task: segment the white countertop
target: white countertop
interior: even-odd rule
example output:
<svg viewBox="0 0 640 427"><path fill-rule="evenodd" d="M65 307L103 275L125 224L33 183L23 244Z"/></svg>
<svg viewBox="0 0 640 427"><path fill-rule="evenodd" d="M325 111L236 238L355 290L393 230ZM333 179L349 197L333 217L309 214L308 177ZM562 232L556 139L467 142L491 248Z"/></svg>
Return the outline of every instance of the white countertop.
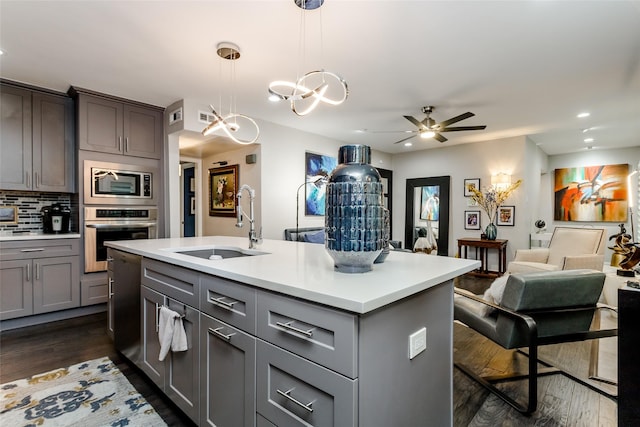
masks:
<svg viewBox="0 0 640 427"><path fill-rule="evenodd" d="M79 238L82 236L78 233L49 234L46 234L40 231L40 232L17 233L7 232L0 232L0 241L13 241L32 240L55 239L68 239Z"/></svg>
<svg viewBox="0 0 640 427"><path fill-rule="evenodd" d="M405 252L392 251L383 264L374 264L371 272L357 274L335 272L333 260L325 249L324 245L280 240L265 240L255 249L269 253L264 255L214 260L208 260L171 252L170 248L200 249L214 245L248 248L248 238L220 236L138 240L106 242L106 246L202 272L249 284L258 287L357 313L366 313L373 310L439 284L480 267L480 261Z"/></svg>

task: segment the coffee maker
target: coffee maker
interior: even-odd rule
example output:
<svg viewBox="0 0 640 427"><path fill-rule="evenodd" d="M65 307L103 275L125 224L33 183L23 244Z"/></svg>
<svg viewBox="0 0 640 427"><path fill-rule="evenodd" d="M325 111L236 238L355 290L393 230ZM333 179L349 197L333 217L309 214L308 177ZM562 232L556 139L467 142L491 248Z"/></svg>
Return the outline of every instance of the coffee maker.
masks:
<svg viewBox="0 0 640 427"><path fill-rule="evenodd" d="M46 206L41 209L43 225L43 233L52 234L60 234L69 232L70 212L69 208L60 204L54 204L50 206Z"/></svg>

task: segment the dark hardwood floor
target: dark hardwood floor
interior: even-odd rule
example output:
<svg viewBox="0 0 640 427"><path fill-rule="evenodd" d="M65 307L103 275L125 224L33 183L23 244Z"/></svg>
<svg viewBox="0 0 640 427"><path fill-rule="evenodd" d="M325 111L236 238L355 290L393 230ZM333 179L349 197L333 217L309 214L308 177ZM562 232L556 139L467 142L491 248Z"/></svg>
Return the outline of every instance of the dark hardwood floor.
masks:
<svg viewBox="0 0 640 427"><path fill-rule="evenodd" d="M123 373L129 381L147 400L169 426L190 426L194 425L173 403L166 399L155 385L137 368L131 364L115 350L112 342L106 332L107 316L105 312L97 314L41 325L0 332L0 384L100 357L108 356Z"/></svg>
<svg viewBox="0 0 640 427"><path fill-rule="evenodd" d="M146 398L169 426L189 426L193 425L138 369L130 365L114 348L106 333L106 312L94 315L15 330L0 332L0 383L6 382L103 356L109 356L139 392ZM539 409L532 416L523 416L454 367L453 373L454 387L454 426L588 426L617 426L617 405L615 400L604 396L562 375L543 376L539 381ZM460 324L454 325L454 360L460 361L483 373L492 372L503 372L525 364L525 359L501 348ZM572 348L564 344L545 349L544 355L579 370L578 374L588 377L588 372L583 372L589 365L590 347L582 342ZM456 285L481 294L489 284L491 280L466 277L456 280ZM526 384L525 380L503 383L513 393L522 393Z"/></svg>

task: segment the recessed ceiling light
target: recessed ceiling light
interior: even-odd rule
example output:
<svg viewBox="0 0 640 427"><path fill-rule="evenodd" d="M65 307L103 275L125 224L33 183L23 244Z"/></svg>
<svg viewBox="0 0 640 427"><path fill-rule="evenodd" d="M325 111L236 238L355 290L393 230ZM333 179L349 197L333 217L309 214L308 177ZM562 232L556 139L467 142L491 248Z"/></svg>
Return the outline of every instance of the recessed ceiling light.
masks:
<svg viewBox="0 0 640 427"><path fill-rule="evenodd" d="M589 143L594 141L594 138L585 138L584 141L585 143Z"/></svg>
<svg viewBox="0 0 640 427"><path fill-rule="evenodd" d="M0 56L4 54L4 52L1 48L0 51Z"/></svg>
<svg viewBox="0 0 640 427"><path fill-rule="evenodd" d="M412 144L411 142L405 142L404 145L405 147L409 147L413 145Z"/></svg>
<svg viewBox="0 0 640 427"><path fill-rule="evenodd" d="M578 118L585 118L590 116L590 113L586 112L582 112L577 115Z"/></svg>

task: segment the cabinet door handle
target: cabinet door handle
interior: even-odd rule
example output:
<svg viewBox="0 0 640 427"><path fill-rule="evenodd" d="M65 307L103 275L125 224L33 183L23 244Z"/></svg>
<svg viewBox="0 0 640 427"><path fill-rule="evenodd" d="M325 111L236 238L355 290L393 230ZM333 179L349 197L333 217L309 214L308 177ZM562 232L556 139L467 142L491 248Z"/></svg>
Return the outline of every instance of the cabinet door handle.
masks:
<svg viewBox="0 0 640 427"><path fill-rule="evenodd" d="M110 276L108 279L108 298L112 300L113 294L114 296L112 288L113 282L113 280Z"/></svg>
<svg viewBox="0 0 640 427"><path fill-rule="evenodd" d="M25 179L26 187L29 188L30 188L30 174L27 170L27 172L25 172Z"/></svg>
<svg viewBox="0 0 640 427"><path fill-rule="evenodd" d="M125 142L124 151L127 152L129 151L129 141L128 137L125 137Z"/></svg>
<svg viewBox="0 0 640 427"><path fill-rule="evenodd" d="M236 333L231 333L227 335L223 334L221 331L224 327L220 327L215 329L209 328L208 327L208 331L218 337L228 342L230 341L232 336L236 335Z"/></svg>
<svg viewBox="0 0 640 427"><path fill-rule="evenodd" d="M121 152L122 152L122 138L120 135L118 138L118 151Z"/></svg>
<svg viewBox="0 0 640 427"><path fill-rule="evenodd" d="M40 278L40 267L39 263L35 263L35 280L39 280Z"/></svg>
<svg viewBox="0 0 640 427"><path fill-rule="evenodd" d="M279 389L276 389L277 393L282 396L299 406L311 413L313 412L313 410L312 406L313 402L309 402L308 404L305 404L296 399L290 395L294 388L292 388L284 392Z"/></svg>
<svg viewBox="0 0 640 427"><path fill-rule="evenodd" d="M232 311L234 305L239 301L234 301L230 302L224 301L223 297L216 298L210 297L209 297L208 301L213 304L225 309Z"/></svg>
<svg viewBox="0 0 640 427"><path fill-rule="evenodd" d="M34 174L34 188L39 188L40 184L39 179L39 175L36 171Z"/></svg>
<svg viewBox="0 0 640 427"><path fill-rule="evenodd" d="M160 332L159 331L159 316L160 308L159 304L156 303L155 318L156 333Z"/></svg>
<svg viewBox="0 0 640 427"><path fill-rule="evenodd" d="M115 260L111 257L109 255L106 259L107 262L112 262Z"/></svg>
<svg viewBox="0 0 640 427"><path fill-rule="evenodd" d="M31 279L30 278L30 264L26 264L26 280L28 283Z"/></svg>
<svg viewBox="0 0 640 427"><path fill-rule="evenodd" d="M26 249L21 249L20 252L40 252L45 250L45 248L30 248Z"/></svg>
<svg viewBox="0 0 640 427"><path fill-rule="evenodd" d="M301 334L309 338L311 338L313 334L313 329L310 329L306 331L293 326L292 325L293 321L290 321L285 323L281 322L276 322L276 325L281 327L287 330L295 332L299 334Z"/></svg>

